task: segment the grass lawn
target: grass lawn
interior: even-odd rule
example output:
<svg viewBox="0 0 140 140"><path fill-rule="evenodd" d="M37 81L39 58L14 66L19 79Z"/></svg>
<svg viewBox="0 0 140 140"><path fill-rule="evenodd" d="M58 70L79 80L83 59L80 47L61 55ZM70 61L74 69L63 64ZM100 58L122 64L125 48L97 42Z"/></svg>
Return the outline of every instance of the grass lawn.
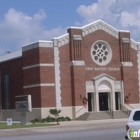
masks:
<svg viewBox="0 0 140 140"><path fill-rule="evenodd" d="M23 125L19 123L14 123L10 126L6 125L8 124L4 122L0 122L0 129L7 129L20 128L24 128L35 127L39 127L52 126L57 124L45 123L33 124Z"/></svg>

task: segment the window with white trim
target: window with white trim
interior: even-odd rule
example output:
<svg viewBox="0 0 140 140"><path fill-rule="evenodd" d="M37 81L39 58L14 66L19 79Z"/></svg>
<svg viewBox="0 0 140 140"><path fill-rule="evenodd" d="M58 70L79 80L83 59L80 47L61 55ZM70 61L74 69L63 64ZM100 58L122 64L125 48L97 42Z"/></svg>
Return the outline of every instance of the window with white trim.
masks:
<svg viewBox="0 0 140 140"><path fill-rule="evenodd" d="M91 48L91 54L93 61L97 64L102 66L107 65L110 61L112 57L112 52L111 48L108 43L107 43L104 41L98 41L94 43Z"/></svg>

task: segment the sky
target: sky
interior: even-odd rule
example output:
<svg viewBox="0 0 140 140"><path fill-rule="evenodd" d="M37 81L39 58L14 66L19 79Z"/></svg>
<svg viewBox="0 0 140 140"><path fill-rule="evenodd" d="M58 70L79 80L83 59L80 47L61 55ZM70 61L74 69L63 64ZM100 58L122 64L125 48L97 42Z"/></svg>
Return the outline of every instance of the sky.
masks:
<svg viewBox="0 0 140 140"><path fill-rule="evenodd" d="M51 40L52 38L60 36L66 33L68 27L73 26L80 27L93 22L100 19L109 24L115 28L119 30L129 30L131 34L132 39L138 42L140 41L140 0L0 0L0 56L6 54L7 51L13 52L19 50L24 46L33 42L40 40Z"/></svg>

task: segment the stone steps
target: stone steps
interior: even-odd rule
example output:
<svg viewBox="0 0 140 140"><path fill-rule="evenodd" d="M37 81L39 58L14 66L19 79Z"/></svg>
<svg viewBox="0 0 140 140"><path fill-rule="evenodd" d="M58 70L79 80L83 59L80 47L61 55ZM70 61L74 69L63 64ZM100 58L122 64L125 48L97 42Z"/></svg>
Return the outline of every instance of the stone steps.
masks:
<svg viewBox="0 0 140 140"><path fill-rule="evenodd" d="M111 116L106 112L94 112L90 113L86 113L82 115L75 119L78 120L100 120L107 119L111 119Z"/></svg>
<svg viewBox="0 0 140 140"><path fill-rule="evenodd" d="M88 112L82 115L75 119L78 120L101 120L108 119L112 119L112 116L110 115L106 112ZM123 112L124 111L118 110L120 111L114 111L113 114L113 118L115 119L124 118L128 118L128 115Z"/></svg>
<svg viewBox="0 0 140 140"><path fill-rule="evenodd" d="M128 115L126 114L122 111L114 111L113 113L113 117L114 119L123 118L128 118Z"/></svg>

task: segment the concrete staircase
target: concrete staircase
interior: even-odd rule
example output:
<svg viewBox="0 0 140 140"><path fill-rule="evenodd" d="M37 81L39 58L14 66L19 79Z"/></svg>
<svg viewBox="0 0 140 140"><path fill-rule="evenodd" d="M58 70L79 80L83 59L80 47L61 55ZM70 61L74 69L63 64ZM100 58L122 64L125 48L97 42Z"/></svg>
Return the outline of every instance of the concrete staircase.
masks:
<svg viewBox="0 0 140 140"><path fill-rule="evenodd" d="M82 115L75 119L78 120L99 120L112 119L112 116L110 115L106 112L88 112ZM124 111L118 110L120 111L114 111L113 114L113 118L115 119L124 118L128 118L128 115L123 112Z"/></svg>
<svg viewBox="0 0 140 140"><path fill-rule="evenodd" d="M122 111L120 110L116 111L114 111L113 114L113 118L115 119L124 118L128 118L128 115Z"/></svg>
<svg viewBox="0 0 140 140"><path fill-rule="evenodd" d="M106 112L90 112L92 113L88 112L82 115L75 119L78 120L98 120L109 119L113 118Z"/></svg>

